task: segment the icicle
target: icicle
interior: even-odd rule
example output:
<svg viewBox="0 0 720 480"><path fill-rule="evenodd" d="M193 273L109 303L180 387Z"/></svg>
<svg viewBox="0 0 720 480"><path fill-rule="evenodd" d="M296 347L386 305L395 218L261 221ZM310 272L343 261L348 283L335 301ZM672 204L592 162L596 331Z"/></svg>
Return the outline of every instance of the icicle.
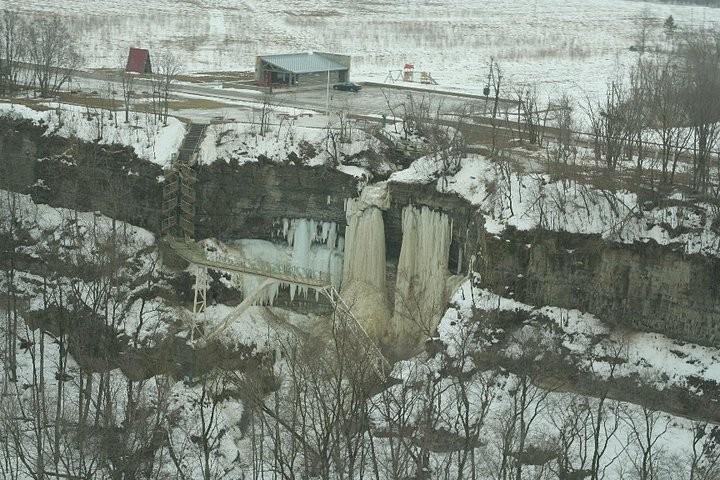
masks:
<svg viewBox="0 0 720 480"><path fill-rule="evenodd" d="M323 222L321 228L322 226L321 242L327 245L332 248L329 244L328 240L330 234L330 230L333 224L332 224L328 222Z"/></svg>
<svg viewBox="0 0 720 480"><path fill-rule="evenodd" d="M333 223L329 224L328 232L327 233L326 244L330 250L335 250L337 241L337 224L333 222Z"/></svg>
<svg viewBox="0 0 720 480"><path fill-rule="evenodd" d="M283 218L282 223L283 221L283 238L287 240L288 238L288 233L290 225L290 221L286 218Z"/></svg>

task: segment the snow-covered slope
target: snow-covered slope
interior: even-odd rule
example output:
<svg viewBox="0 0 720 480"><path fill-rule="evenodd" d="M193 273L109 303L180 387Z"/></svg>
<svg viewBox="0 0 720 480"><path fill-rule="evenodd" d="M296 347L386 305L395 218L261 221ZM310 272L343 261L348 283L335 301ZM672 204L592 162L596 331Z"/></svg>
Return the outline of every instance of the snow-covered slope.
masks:
<svg viewBox="0 0 720 480"><path fill-rule="evenodd" d="M168 117L166 126L155 120L152 115L132 112L129 123L124 123L124 113L101 109L90 109L73 105L54 103L43 105L43 110L39 111L20 104L0 103L0 116L20 117L31 120L38 125L44 125L48 127L46 135L55 135L67 138L73 137L81 140L106 144L118 144L132 148L139 157L165 167L169 166L173 157L178 151L185 135L185 125L174 117Z"/></svg>
<svg viewBox="0 0 720 480"><path fill-rule="evenodd" d="M378 141L354 125L347 127L346 138L342 138L336 126L329 130L320 121L320 125L312 125L311 119L296 123L294 119L283 119L274 113L268 121L269 125L262 127L257 119L245 122L214 124L209 126L200 148L200 163L210 164L216 161L236 161L240 164L257 161L260 156L277 163L290 163L308 165L323 165L331 163L343 163L347 158L370 149L377 149L379 145ZM346 173L358 176L367 175L365 171L339 165L340 169L345 168Z"/></svg>
<svg viewBox="0 0 720 480"><path fill-rule="evenodd" d="M686 253L699 253L712 256L720 256L720 234L718 230L719 209L711 204L687 202L679 192L669 199L666 206L645 205L636 193L620 190L601 189L573 180L554 180L546 173L521 173L503 170L500 164L478 155L471 155L462 160L459 171L454 175L441 177L437 163L426 157L420 158L408 168L390 176L391 181L407 183L422 183L437 182L437 190L457 193L483 210L486 219L485 227L489 233L500 234L509 226L522 230L540 229L585 234L597 234L608 240L624 243L645 242L652 240L660 244L681 246Z"/></svg>

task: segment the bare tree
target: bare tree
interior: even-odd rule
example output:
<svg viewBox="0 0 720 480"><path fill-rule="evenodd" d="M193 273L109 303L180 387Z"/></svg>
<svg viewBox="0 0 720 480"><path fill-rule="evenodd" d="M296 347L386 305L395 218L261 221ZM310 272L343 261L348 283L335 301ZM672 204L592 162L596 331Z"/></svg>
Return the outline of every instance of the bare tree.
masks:
<svg viewBox="0 0 720 480"><path fill-rule="evenodd" d="M642 79L648 95L647 101L648 109L648 126L660 139L660 151L661 181L666 184L673 184L679 159L687 149L693 131L687 127L687 115L683 100L684 84L679 64L671 58L667 59L658 57L652 60L645 60L640 65Z"/></svg>
<svg viewBox="0 0 720 480"><path fill-rule="evenodd" d="M504 77L502 69L495 59L491 57L490 62L488 78L488 87L492 87L493 99L491 120L492 130L492 152L494 155L497 151L497 128L498 130L497 120L501 90L504 86Z"/></svg>
<svg viewBox="0 0 720 480"><path fill-rule="evenodd" d="M662 418L661 414L643 405L639 413L628 412L623 418L630 431L634 451L629 452L629 457L638 480L658 480L660 473L660 461L662 454L657 443L668 431L670 420L666 418Z"/></svg>
<svg viewBox="0 0 720 480"><path fill-rule="evenodd" d="M268 93L264 93L261 98L260 117L260 128L259 135L264 136L269 131L270 127L270 121L275 107L273 103L273 99L272 95Z"/></svg>
<svg viewBox="0 0 720 480"><path fill-rule="evenodd" d="M565 165L574 164L576 159L578 150L575 144L573 133L576 129L573 103L571 99L567 94L563 94L554 102L550 102L549 109L552 108L555 114L555 126L557 130L557 134L554 145L548 145L546 149L548 160L554 163L561 163Z"/></svg>
<svg viewBox="0 0 720 480"><path fill-rule="evenodd" d="M601 480L605 477L607 469L616 462L623 452L614 451L610 450L611 443L616 439L622 423L624 408L618 401L609 398L609 385L605 384L598 392L595 400L591 406L589 412L591 438L590 445L590 480ZM620 358L625 346L620 344L610 352L611 354L608 359L609 371L604 375L608 382L613 382L618 365L622 362ZM593 361L592 368L594 374L595 363Z"/></svg>
<svg viewBox="0 0 720 480"><path fill-rule="evenodd" d="M603 163L611 171L617 170L625 152L626 147L630 140L630 134L628 130L627 103L627 92L621 81L613 81L608 85L608 89L603 102L595 102L588 99L587 106L587 111L590 123L596 161Z"/></svg>
<svg viewBox="0 0 720 480"><path fill-rule="evenodd" d="M689 123L693 133L692 149L693 157L693 169L692 186L696 191L705 192L709 190L712 152L720 134L720 98L714 93L720 90L720 32L712 30L689 31L684 39L681 49L683 57L686 80L684 86L684 97Z"/></svg>
<svg viewBox="0 0 720 480"><path fill-rule="evenodd" d="M586 398L574 398L569 402L562 400L555 404L550 419L557 430L557 468L556 473L559 480L569 480L573 478L583 478L591 476L589 468L589 446L592 435L589 427L590 413L590 406Z"/></svg>
<svg viewBox="0 0 720 480"><path fill-rule="evenodd" d="M122 90L122 97L125 116L125 123L129 123L129 112L132 106L133 99L135 95L134 89L135 85L135 80L137 75L133 72L128 72L125 68L125 61L124 57L121 57L120 62L120 75Z"/></svg>
<svg viewBox="0 0 720 480"><path fill-rule="evenodd" d="M164 124L162 125L167 125L167 121L169 114L169 101L174 85L181 70L181 65L178 58L172 52L166 51L160 55L159 59L155 64L155 73L152 80L153 106L153 112L156 118ZM132 90L128 88L128 93Z"/></svg>
<svg viewBox="0 0 720 480"><path fill-rule="evenodd" d="M647 50L656 26L656 20L651 9L647 7L644 7L635 20L635 45L632 47L642 56Z"/></svg>
<svg viewBox="0 0 720 480"><path fill-rule="evenodd" d="M77 50L75 37L61 17L55 14L51 14L36 19L27 26L25 35L27 40L27 59L32 63L34 84L39 91L41 96L46 97L55 95L65 83L70 80L73 70L79 67L81 58Z"/></svg>
<svg viewBox="0 0 720 480"><path fill-rule="evenodd" d="M19 77L21 70L19 67L20 62L26 54L26 39L24 34L26 27L24 22L17 12L13 12L8 10L3 10L0 16L0 90L4 94L13 91L19 86Z"/></svg>
<svg viewBox="0 0 720 480"><path fill-rule="evenodd" d="M483 372L477 368L472 360L476 330L474 325L464 322L458 326L457 334L451 338L453 352L452 356L445 354L443 370L447 372L451 379L452 387L453 410L451 410L449 423L455 424L461 439L461 448L457 453L456 464L457 474L456 478L460 480L467 478L474 480L478 479L479 465L479 460L476 455L476 450L481 447L483 442L482 433L487 421L490 410L496 395L496 376L494 372Z"/></svg>
<svg viewBox="0 0 720 480"><path fill-rule="evenodd" d="M544 127L545 127L549 110L549 106L542 112L539 106L538 96L536 87L528 88L520 88L516 89L516 95L518 99L518 126L523 125L528 137L528 141L532 144L542 145ZM520 126L517 133L521 135Z"/></svg>
<svg viewBox="0 0 720 480"><path fill-rule="evenodd" d="M690 447L690 453L688 456L688 480L710 480L720 477L720 429L716 426L712 426L703 422L693 422L692 434L692 443Z"/></svg>
<svg viewBox="0 0 720 480"><path fill-rule="evenodd" d="M337 478L363 478L377 475L366 470L373 454L367 401L376 375L362 348L344 325L342 310L336 313L330 340L303 338L289 338L280 342L284 366L278 373L282 380L281 391L267 397L258 381L249 375L238 376L236 382L241 386L254 413L260 417L261 430L269 433L271 457L263 462L282 478L293 479L300 475L315 476L324 479ZM265 452L265 439L262 435L254 452Z"/></svg>

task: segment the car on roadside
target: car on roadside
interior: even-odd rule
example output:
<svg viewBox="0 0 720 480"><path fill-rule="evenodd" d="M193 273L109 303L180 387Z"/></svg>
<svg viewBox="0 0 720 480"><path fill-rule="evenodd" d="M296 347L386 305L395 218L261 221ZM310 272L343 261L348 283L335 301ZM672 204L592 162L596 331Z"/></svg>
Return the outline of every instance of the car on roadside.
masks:
<svg viewBox="0 0 720 480"><path fill-rule="evenodd" d="M344 82L333 85L333 89L336 90L345 91L358 92L362 87L359 85L355 83L351 82Z"/></svg>

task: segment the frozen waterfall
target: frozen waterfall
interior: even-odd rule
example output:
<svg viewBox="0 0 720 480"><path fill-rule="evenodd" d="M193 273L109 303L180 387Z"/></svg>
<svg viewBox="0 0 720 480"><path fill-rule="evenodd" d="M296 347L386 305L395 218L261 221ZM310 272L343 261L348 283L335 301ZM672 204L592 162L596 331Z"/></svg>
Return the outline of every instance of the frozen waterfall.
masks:
<svg viewBox="0 0 720 480"><path fill-rule="evenodd" d="M434 211L426 207L415 207L411 205L404 208L402 216L403 237L397 273L397 281L395 293L395 305L392 323L393 334L398 341L414 343L419 335L428 335L433 331L445 307L445 298L446 280L449 276L448 262L452 231L451 221L446 214Z"/></svg>
<svg viewBox="0 0 720 480"><path fill-rule="evenodd" d="M385 335L390 315L390 310L387 299L385 233L382 212L377 206L360 200L349 199L346 208L348 223L345 234L345 253L343 273L342 295L370 336L374 338L379 338Z"/></svg>

